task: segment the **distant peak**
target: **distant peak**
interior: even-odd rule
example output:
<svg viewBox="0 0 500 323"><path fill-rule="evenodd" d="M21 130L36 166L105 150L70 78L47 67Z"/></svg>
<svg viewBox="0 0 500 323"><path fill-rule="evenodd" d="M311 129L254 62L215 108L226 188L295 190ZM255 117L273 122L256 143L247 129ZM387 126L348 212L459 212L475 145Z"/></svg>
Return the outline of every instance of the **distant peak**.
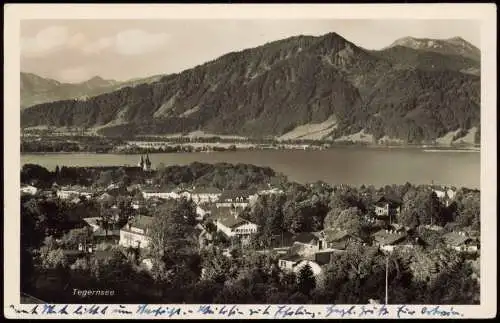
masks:
<svg viewBox="0 0 500 323"><path fill-rule="evenodd" d="M454 36L456 37L453 37L446 40L457 41L464 41L464 42L466 41L462 38L458 36Z"/></svg>
<svg viewBox="0 0 500 323"><path fill-rule="evenodd" d="M81 83L88 84L107 84L114 83L117 81L111 80L107 80L103 78L100 76L94 76L88 80Z"/></svg>
<svg viewBox="0 0 500 323"><path fill-rule="evenodd" d="M330 32L324 35L326 37L340 37L342 38L338 33L334 32Z"/></svg>
<svg viewBox="0 0 500 323"><path fill-rule="evenodd" d="M109 81L107 80L106 80L99 76L95 76L86 81L87 82L96 82Z"/></svg>
<svg viewBox="0 0 500 323"><path fill-rule="evenodd" d="M456 43L463 45L461 46L466 46L475 48L477 46L475 46L466 40L461 37L457 36L456 37L450 38L445 41L452 44L458 44Z"/></svg>

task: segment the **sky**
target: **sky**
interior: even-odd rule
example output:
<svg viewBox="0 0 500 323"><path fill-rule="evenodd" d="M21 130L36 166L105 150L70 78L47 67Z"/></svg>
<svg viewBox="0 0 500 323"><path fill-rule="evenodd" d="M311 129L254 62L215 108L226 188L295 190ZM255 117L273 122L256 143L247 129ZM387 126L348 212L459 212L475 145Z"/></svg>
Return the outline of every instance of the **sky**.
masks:
<svg viewBox="0 0 500 323"><path fill-rule="evenodd" d="M293 36L302 35L320 36L331 32L335 32L357 45L367 49L380 49L388 46L396 40L403 37L431 38L444 39L459 36L480 48L480 26L476 21L468 20L331 20L199 20L152 20L148 19L136 20L92 20L88 19L46 20L22 20L21 25L21 71L31 73L69 83L81 82L96 76L120 81L162 74L176 73L211 60L229 52L258 46L268 42Z"/></svg>

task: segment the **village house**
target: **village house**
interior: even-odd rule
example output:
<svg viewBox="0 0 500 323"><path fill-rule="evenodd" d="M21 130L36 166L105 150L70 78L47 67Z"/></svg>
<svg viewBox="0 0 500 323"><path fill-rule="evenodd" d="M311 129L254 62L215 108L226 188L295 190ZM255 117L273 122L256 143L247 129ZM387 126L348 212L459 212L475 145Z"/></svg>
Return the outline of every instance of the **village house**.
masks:
<svg viewBox="0 0 500 323"><path fill-rule="evenodd" d="M100 222L101 218L99 217L90 217L86 218L83 218L83 220L92 230L92 232L94 232L98 230L101 226L100 227Z"/></svg>
<svg viewBox="0 0 500 323"><path fill-rule="evenodd" d="M99 229L93 233L94 242L96 243L100 243L105 242L113 244L118 244L120 240L120 229L116 228L113 224L112 227L106 231L106 229L102 228Z"/></svg>
<svg viewBox="0 0 500 323"><path fill-rule="evenodd" d="M195 232L197 235L198 240L199 244L199 248L202 249L206 247L212 243L213 239L213 235L209 232L206 229L201 223L198 223L195 227Z"/></svg>
<svg viewBox="0 0 500 323"><path fill-rule="evenodd" d="M222 232L229 238L234 237L238 237L243 244L249 243L249 239L253 234L257 233L258 227L256 224L249 221L240 217L236 211L230 208L218 208L212 212L211 217L218 231Z"/></svg>
<svg viewBox="0 0 500 323"><path fill-rule="evenodd" d="M224 207L243 208L247 207L251 201L255 200L258 196L257 194L251 191L243 190L232 190L228 191L223 191L220 197L216 203L216 207Z"/></svg>
<svg viewBox="0 0 500 323"><path fill-rule="evenodd" d="M374 205L374 211L377 219L382 219L386 220L391 224L397 217L400 214L401 210L402 201L396 197L382 196Z"/></svg>
<svg viewBox="0 0 500 323"><path fill-rule="evenodd" d="M349 244L354 243L358 244L362 242L360 238L348 233L347 231L343 230L328 229L322 232L323 238L326 242L326 246L328 249L341 250L345 250Z"/></svg>
<svg viewBox="0 0 500 323"><path fill-rule="evenodd" d="M38 191L38 190L35 186L29 185L22 185L20 189L20 192L23 194L35 195Z"/></svg>
<svg viewBox="0 0 500 323"><path fill-rule="evenodd" d="M392 251L397 244L404 241L407 237L405 233L401 232L396 232L392 230L382 229L373 234L373 243L377 246L382 250L388 251Z"/></svg>
<svg viewBox="0 0 500 323"><path fill-rule="evenodd" d="M138 215L131 221L125 225L120 229L120 237L119 244L125 247L147 248L149 244L149 239L148 232L151 225L153 221L153 217L141 215Z"/></svg>
<svg viewBox="0 0 500 323"><path fill-rule="evenodd" d="M107 191L116 190L120 188L120 186L116 183L113 183L109 184L106 188Z"/></svg>
<svg viewBox="0 0 500 323"><path fill-rule="evenodd" d="M195 187L190 193L190 198L195 204L212 203L218 201L222 194L222 191L217 188L211 187L213 188L197 188Z"/></svg>
<svg viewBox="0 0 500 323"><path fill-rule="evenodd" d="M88 199L92 198L93 193L82 187L64 187L57 190L57 197L61 199L68 199L73 198L76 196L83 196Z"/></svg>
<svg viewBox="0 0 500 323"><path fill-rule="evenodd" d="M317 285L321 285L323 278L323 269L321 265L315 261L310 259L306 259L300 255L294 254L283 256L279 258L278 263L279 268L284 272L293 272L297 277L304 266L309 265L311 269L316 280Z"/></svg>
<svg viewBox="0 0 500 323"><path fill-rule="evenodd" d="M462 252L474 253L478 251L480 245L478 239L470 237L466 232L460 231L453 231L455 232L450 232L444 235L443 234L443 239L447 247L454 250Z"/></svg>
<svg viewBox="0 0 500 323"><path fill-rule="evenodd" d="M280 189L276 188L267 188L269 189L265 189L259 190L255 196L256 197L252 196L252 198L250 202L250 204L252 204L256 201L259 196L271 196L284 194L284 191Z"/></svg>
<svg viewBox="0 0 500 323"><path fill-rule="evenodd" d="M102 221L101 217L90 217L83 219L87 226L91 228L92 231L93 241L95 243L107 242L112 243L118 243L120 239L120 228L118 228L114 222L109 223L106 228Z"/></svg>
<svg viewBox="0 0 500 323"><path fill-rule="evenodd" d="M428 230L435 231L440 232L438 231L443 231L444 229L444 227L436 225L432 225L428 224L429 225L424 225L423 227Z"/></svg>
<svg viewBox="0 0 500 323"><path fill-rule="evenodd" d="M146 206L146 204L143 200L139 199L133 199L131 203L131 207L135 210L137 210Z"/></svg>
<svg viewBox="0 0 500 323"><path fill-rule="evenodd" d="M105 192L98 197L98 201L102 203L106 203L113 204L115 201L116 200L115 197L110 194L106 192Z"/></svg>
<svg viewBox="0 0 500 323"><path fill-rule="evenodd" d="M208 205L206 204L204 205L197 205L196 208L196 220L199 221L203 221L206 217L210 215L211 213L210 209L208 209Z"/></svg>
<svg viewBox="0 0 500 323"><path fill-rule="evenodd" d="M38 193L41 197L46 198L50 198L57 197L57 193L58 191L50 189L42 189L38 191Z"/></svg>
<svg viewBox="0 0 500 323"><path fill-rule="evenodd" d="M437 188L433 189L433 191L436 195L439 200L445 204L445 206L449 206L453 200L454 200L456 195L456 191L454 189L446 187L441 187L443 188Z"/></svg>
<svg viewBox="0 0 500 323"><path fill-rule="evenodd" d="M326 249L326 243L321 233L317 232L303 232L296 235L293 239L294 243L293 244L291 252L296 253L303 256L309 256L321 250Z"/></svg>
<svg viewBox="0 0 500 323"><path fill-rule="evenodd" d="M311 258L317 263L321 266L323 266L331 263L334 255L336 255L340 254L344 252L344 250L336 249L327 249L329 250L324 250L316 252Z"/></svg>
<svg viewBox="0 0 500 323"><path fill-rule="evenodd" d="M396 249L407 248L413 248L416 246L421 244L422 242L418 237L412 238L407 234L404 230L382 229L373 234L374 245L379 247L381 251L392 252Z"/></svg>
<svg viewBox="0 0 500 323"><path fill-rule="evenodd" d="M166 191L159 188L143 188L142 191L143 197L146 199L154 198L169 199L180 199L181 197L180 193L174 192Z"/></svg>

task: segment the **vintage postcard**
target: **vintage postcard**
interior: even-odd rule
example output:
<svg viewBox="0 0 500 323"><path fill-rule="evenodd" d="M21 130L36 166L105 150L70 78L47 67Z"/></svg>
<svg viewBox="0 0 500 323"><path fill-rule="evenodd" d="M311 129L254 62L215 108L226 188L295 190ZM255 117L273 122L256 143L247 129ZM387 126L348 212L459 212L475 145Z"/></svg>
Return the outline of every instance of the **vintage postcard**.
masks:
<svg viewBox="0 0 500 323"><path fill-rule="evenodd" d="M10 4L5 6L4 113L4 315L9 318L126 318L229 319L476 318L496 317L496 5L488 4L294 5L39 4Z"/></svg>

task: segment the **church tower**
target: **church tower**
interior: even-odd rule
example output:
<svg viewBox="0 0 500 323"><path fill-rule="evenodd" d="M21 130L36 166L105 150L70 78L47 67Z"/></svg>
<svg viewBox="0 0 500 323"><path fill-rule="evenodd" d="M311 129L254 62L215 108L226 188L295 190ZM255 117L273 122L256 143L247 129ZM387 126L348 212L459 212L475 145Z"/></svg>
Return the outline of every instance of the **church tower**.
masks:
<svg viewBox="0 0 500 323"><path fill-rule="evenodd" d="M149 156L147 153L146 158L144 162L144 168L143 166L144 171L150 171L151 169L151 162L149 158Z"/></svg>
<svg viewBox="0 0 500 323"><path fill-rule="evenodd" d="M141 167L139 168L144 169L144 163L145 165L144 160L144 159L142 155L141 154L140 162L139 160L138 167Z"/></svg>

